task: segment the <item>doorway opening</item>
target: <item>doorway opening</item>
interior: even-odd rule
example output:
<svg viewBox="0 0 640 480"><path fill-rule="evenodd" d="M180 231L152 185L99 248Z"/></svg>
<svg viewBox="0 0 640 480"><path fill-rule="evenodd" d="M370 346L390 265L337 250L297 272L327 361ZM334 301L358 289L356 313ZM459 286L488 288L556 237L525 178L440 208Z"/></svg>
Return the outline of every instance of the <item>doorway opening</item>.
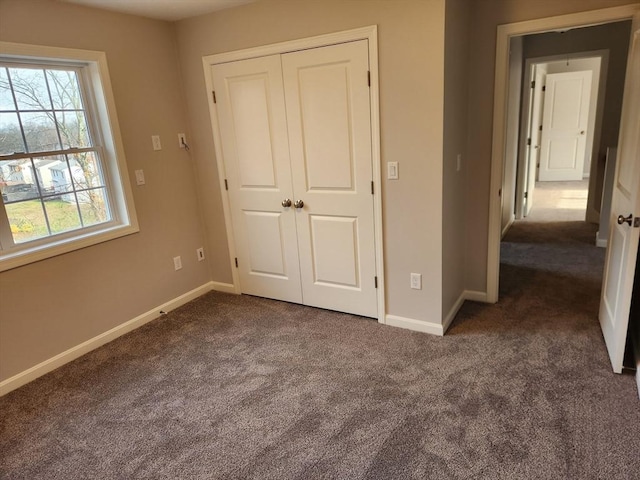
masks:
<svg viewBox="0 0 640 480"><path fill-rule="evenodd" d="M580 232L574 232L580 239L589 234L588 245L601 256L603 249L596 248L596 235L605 185L605 165L613 156L607 157L607 153L617 146L620 127L620 118L624 117L621 105L628 101L626 94L618 103L611 100L611 91L624 95L624 89L633 92L633 82L625 82L623 73L622 87L613 88L614 75L626 71L626 61L631 35L631 20L637 13L637 8L615 8L499 26L498 31L498 40L496 52L496 83L494 93L494 126L492 164L490 221L487 278L487 299L496 303L500 294L499 287L505 265L499 261L509 254L501 245L501 238L509 230L509 224L505 227L505 204L513 203L513 221L527 203L509 193L515 191L515 180L518 176L517 161L510 163L509 156L517 158L520 104L514 105L513 98L519 103L525 90L523 82L513 81L513 71L523 74L525 59L555 55L564 55L591 50L609 50L608 74L606 78L605 108L599 112L602 116L601 129L591 132L593 136L601 134L599 146L594 141L592 163L587 181L594 189L588 189L587 208L582 221L573 223L580 226ZM596 34L595 29L618 29L627 29L621 38L624 42L619 46L605 45L603 36ZM617 354L613 354L608 332L600 320L615 372L619 371L617 365ZM535 242L540 243L555 238L559 233L548 227L545 234L538 236ZM527 219L514 222L515 233L509 232L509 236L528 233L516 227L520 224L535 223ZM565 251L558 259L558 263L571 263L573 253ZM516 55L522 63L520 68L513 65L514 47L516 51L520 48L523 55ZM613 62L620 57L624 57L624 68L613 67ZM539 162L535 162L534 177L540 181ZM604 291L602 277L598 278L598 289ZM535 48L526 43L534 37L537 44ZM579 45L574 41L581 35L585 44ZM519 85L520 92L513 93L513 84ZM563 222L546 221L546 225L559 224ZM518 213L516 206L516 199L520 201ZM527 190L521 183L520 192ZM517 116L513 129L514 111ZM632 158L626 153L624 159ZM622 163L626 169L628 161ZM606 291L610 297L610 286ZM597 305L593 313L597 316ZM625 309L619 309L617 316ZM618 107L612 112L615 103ZM514 239L506 237L507 242ZM520 243L527 243L520 238Z"/></svg>

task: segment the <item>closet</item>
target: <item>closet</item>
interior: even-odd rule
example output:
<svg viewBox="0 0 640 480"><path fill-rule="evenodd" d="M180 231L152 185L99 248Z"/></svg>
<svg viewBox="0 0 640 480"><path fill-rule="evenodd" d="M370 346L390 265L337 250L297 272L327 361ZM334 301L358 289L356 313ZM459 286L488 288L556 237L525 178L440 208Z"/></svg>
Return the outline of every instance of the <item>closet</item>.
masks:
<svg viewBox="0 0 640 480"><path fill-rule="evenodd" d="M368 40L357 41L210 65L213 90L212 114L223 159L225 186L236 258L241 293L260 296L372 317L378 317L373 173Z"/></svg>

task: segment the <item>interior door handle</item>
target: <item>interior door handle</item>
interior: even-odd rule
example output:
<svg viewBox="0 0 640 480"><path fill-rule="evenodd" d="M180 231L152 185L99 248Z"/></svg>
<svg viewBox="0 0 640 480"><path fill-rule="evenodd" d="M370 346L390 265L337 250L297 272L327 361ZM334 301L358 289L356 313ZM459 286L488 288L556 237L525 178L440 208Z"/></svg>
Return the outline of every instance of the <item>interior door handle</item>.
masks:
<svg viewBox="0 0 640 480"><path fill-rule="evenodd" d="M288 208L286 207L291 207L292 203L290 199L286 198L281 203L282 207Z"/></svg>
<svg viewBox="0 0 640 480"><path fill-rule="evenodd" d="M303 208L304 204L305 203L301 200L298 200L293 204L296 209L300 209Z"/></svg>
<svg viewBox="0 0 640 480"><path fill-rule="evenodd" d="M617 219L617 223L620 225L627 223L628 223L630 227L632 224L633 215L629 213L628 217L624 217L623 215L619 215Z"/></svg>

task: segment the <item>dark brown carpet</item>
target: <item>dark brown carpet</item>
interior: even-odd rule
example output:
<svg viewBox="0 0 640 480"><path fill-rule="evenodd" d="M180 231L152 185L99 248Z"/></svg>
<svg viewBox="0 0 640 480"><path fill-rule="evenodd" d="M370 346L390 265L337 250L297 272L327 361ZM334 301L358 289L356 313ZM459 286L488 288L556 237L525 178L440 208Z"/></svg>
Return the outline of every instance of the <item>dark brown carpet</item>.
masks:
<svg viewBox="0 0 640 480"><path fill-rule="evenodd" d="M633 377L612 374L597 320L598 295L603 251L591 246L594 231L586 224L552 226L524 222L513 227L504 243L500 303L492 306L467 302L444 339L380 325L371 320L258 298L211 293L0 399L0 478L5 479L101 479L124 478L183 479L364 479L638 479L640 475L640 407ZM545 236L558 239L552 244L539 242Z"/></svg>

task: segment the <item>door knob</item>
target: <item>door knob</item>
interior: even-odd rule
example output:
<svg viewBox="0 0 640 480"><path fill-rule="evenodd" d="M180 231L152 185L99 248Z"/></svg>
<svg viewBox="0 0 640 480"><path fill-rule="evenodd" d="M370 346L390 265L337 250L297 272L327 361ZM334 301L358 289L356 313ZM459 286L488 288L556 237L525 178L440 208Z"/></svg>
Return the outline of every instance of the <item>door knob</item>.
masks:
<svg viewBox="0 0 640 480"><path fill-rule="evenodd" d="M585 133L585 132L583 129L581 132L580 130L580 135L584 135Z"/></svg>
<svg viewBox="0 0 640 480"><path fill-rule="evenodd" d="M303 208L304 204L305 203L301 200L298 200L293 204L296 209L298 209Z"/></svg>
<svg viewBox="0 0 640 480"><path fill-rule="evenodd" d="M288 199L284 199L281 203L282 207L288 208L286 207L291 207L292 203L290 199L286 198Z"/></svg>
<svg viewBox="0 0 640 480"><path fill-rule="evenodd" d="M619 215L617 221L619 225L621 225L625 223L628 223L630 227L632 223L633 215L631 214L630 213L628 217L624 217L623 215Z"/></svg>

